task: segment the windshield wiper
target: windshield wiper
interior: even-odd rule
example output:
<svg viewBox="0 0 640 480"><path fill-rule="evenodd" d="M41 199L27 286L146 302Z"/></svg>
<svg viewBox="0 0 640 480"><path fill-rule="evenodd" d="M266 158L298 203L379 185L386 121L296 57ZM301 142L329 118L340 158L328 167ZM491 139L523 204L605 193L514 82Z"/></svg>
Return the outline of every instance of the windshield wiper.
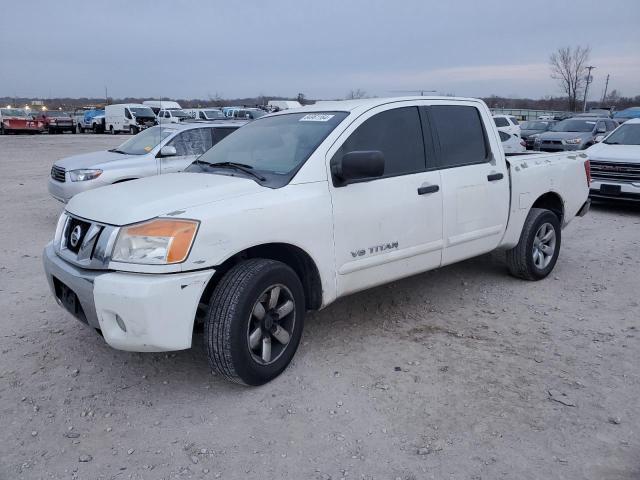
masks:
<svg viewBox="0 0 640 480"><path fill-rule="evenodd" d="M266 178L259 174L253 171L253 167L250 165L240 163L230 162L223 162L211 163L201 160L197 160L193 163L206 164L211 167L224 168L230 168L241 171L261 181L266 181Z"/></svg>
<svg viewBox="0 0 640 480"><path fill-rule="evenodd" d="M611 145L619 145L620 143L615 141L611 142L610 141L607 141L603 142L603 143Z"/></svg>

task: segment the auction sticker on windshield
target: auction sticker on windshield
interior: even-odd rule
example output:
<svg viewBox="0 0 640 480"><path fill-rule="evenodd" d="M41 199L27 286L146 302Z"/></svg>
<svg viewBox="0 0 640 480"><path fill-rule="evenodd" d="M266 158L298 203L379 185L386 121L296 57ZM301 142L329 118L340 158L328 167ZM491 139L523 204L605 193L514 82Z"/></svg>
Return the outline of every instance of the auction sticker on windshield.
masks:
<svg viewBox="0 0 640 480"><path fill-rule="evenodd" d="M328 121L336 115L330 114L308 114L304 116L298 121L319 122L326 122Z"/></svg>

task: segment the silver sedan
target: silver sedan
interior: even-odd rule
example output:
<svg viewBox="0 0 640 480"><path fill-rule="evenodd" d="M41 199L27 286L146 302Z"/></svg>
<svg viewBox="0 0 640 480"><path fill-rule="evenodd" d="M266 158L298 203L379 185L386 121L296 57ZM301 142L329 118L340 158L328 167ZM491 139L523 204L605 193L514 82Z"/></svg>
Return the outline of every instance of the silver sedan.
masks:
<svg viewBox="0 0 640 480"><path fill-rule="evenodd" d="M160 174L179 172L183 170L199 156L225 137L246 123L245 121L226 121L194 122L151 127L132 137L118 147L111 150L78 155L56 161L52 167L48 185L49 193L57 200L66 203L75 195L84 191L112 184Z"/></svg>

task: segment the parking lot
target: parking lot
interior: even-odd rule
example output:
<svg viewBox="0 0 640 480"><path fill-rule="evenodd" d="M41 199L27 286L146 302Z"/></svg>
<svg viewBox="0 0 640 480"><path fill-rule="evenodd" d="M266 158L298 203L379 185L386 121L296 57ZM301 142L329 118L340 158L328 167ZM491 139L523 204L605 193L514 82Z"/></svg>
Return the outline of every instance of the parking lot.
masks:
<svg viewBox="0 0 640 480"><path fill-rule="evenodd" d="M348 297L309 317L294 364L279 378L259 388L240 387L211 375L200 343L190 350L167 354L141 354L113 350L94 332L57 307L42 272L41 250L51 238L63 206L48 196L46 184L52 162L64 156L115 147L127 137L102 135L42 135L0 137L0 191L2 228L0 258L0 392L0 479L163 479L168 478L309 479L625 479L640 478L640 280L640 208L596 204L586 217L576 219L563 233L563 245L557 267L549 278L534 284L509 277L501 254L491 254Z"/></svg>

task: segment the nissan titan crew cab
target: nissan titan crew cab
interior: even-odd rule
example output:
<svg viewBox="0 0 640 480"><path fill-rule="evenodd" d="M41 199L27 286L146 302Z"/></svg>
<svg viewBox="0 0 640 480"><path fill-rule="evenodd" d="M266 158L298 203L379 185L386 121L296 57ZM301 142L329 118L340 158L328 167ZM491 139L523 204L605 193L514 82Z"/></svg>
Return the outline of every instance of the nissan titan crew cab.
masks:
<svg viewBox="0 0 640 480"><path fill-rule="evenodd" d="M106 342L114 348L138 352L188 349L192 344L194 324L202 324L210 368L232 381L257 386L277 377L289 364L300 342L306 311L322 309L339 297L499 249L505 251L509 270L516 278L542 280L553 270L560 252L562 229L589 209L589 165L584 154L569 153L505 156L491 112L480 99L419 97L336 102L286 111L262 117L232 133L197 159L185 172L146 178L81 193L71 199L59 220L53 241L43 251L46 276L57 301L81 321L101 332Z"/></svg>

